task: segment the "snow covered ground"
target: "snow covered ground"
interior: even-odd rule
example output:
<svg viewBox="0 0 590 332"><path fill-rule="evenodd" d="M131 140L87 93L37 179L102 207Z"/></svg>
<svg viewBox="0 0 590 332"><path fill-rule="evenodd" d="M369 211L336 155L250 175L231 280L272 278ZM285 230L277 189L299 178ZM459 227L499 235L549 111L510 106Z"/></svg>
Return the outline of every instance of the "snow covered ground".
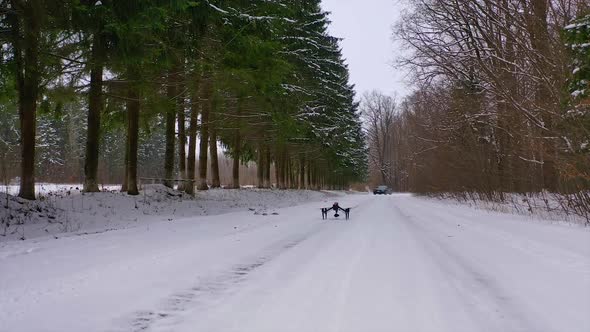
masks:
<svg viewBox="0 0 590 332"><path fill-rule="evenodd" d="M152 185L144 186L140 196L132 196L119 192L119 186L103 188L104 192L90 194L81 192L82 185L69 185L39 184L37 186L38 200L30 202L4 193L17 194L17 188L9 187L0 193L0 242L35 238L44 236L55 237L70 236L80 234L103 232L127 228L144 227L156 222L172 222L176 220L189 217L211 215L240 211L249 211L263 215L272 215L276 208L291 206L311 201L316 201L332 194L324 192L289 190L288 191L247 189L240 190L220 189L199 192L193 197L167 188L161 185Z"/></svg>
<svg viewBox="0 0 590 332"><path fill-rule="evenodd" d="M277 209L278 215L263 216L252 211L241 211L222 215L190 217L103 233L0 243L0 331L12 332L75 331L180 331L310 332L447 331L452 332L493 331L549 331L588 332L590 326L590 229L573 225L532 222L527 217L496 213L405 195L380 196L366 195L347 195L338 198L342 206L352 206L351 220L321 220L320 208L333 198L320 197L316 202Z"/></svg>

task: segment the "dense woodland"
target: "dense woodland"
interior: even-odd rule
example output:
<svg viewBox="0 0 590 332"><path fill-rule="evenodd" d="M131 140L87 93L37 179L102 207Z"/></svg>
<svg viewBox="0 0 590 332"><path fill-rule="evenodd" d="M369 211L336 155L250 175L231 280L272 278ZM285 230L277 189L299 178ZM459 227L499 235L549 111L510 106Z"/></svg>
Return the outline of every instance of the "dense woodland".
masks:
<svg viewBox="0 0 590 332"><path fill-rule="evenodd" d="M407 48L404 57L397 64L411 70L415 89L408 97L400 100L377 93L366 95L362 106L369 129L368 133L371 149L370 158L372 169L382 181L401 191L425 193L453 193L460 195L475 193L478 198L502 201L506 193L550 193L559 197L566 211L580 214L588 218L590 209L590 10L588 0L410 0L410 7L395 28L394 35Z"/></svg>
<svg viewBox="0 0 590 332"><path fill-rule="evenodd" d="M96 192L103 183L122 183L124 192L138 194L138 179L145 177L161 178L170 188L176 184L188 193L220 186L218 147L232 160L232 182L225 185L238 188L240 184L240 164L256 163L258 187L271 187L271 172L278 188L341 187L364 178L367 167L367 147L353 90L337 39L327 34L328 18L317 0L247 0L124 0L0 0L0 171L4 182L18 177L21 198L35 199L34 184L36 180L83 181L85 192Z"/></svg>

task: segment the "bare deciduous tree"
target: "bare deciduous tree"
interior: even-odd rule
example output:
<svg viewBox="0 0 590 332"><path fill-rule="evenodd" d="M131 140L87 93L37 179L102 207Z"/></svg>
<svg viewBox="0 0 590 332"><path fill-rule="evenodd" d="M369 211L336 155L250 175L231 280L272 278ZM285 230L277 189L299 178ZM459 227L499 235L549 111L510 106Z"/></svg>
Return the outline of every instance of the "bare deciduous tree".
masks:
<svg viewBox="0 0 590 332"><path fill-rule="evenodd" d="M476 191L491 199L503 199L505 192L525 193L546 191L568 195L588 190L587 167L568 167L574 164L579 165L579 150L572 142L581 142L576 133L582 132L583 122L570 121L572 98L567 92L567 81L571 74L571 56L563 39L563 31L584 5L583 0L411 0L412 7L396 27L395 33L412 50L398 63L412 70L419 89L403 103L393 131L404 133L393 143L401 155L396 164L403 166L411 190L422 192L453 192Z"/></svg>
<svg viewBox="0 0 590 332"><path fill-rule="evenodd" d="M367 134L369 142L369 162L372 169L380 174L380 179L382 184L386 184L390 186L394 186L394 168L396 163L394 151L395 140L394 130L394 126L397 104L395 98L388 96L376 91L364 95L362 99L361 109L367 125Z"/></svg>

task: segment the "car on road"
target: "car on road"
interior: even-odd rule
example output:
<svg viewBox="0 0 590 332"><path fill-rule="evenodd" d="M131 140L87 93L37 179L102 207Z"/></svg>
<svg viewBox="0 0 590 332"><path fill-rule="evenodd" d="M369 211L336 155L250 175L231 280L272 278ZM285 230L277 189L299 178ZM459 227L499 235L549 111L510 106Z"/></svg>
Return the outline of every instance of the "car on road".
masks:
<svg viewBox="0 0 590 332"><path fill-rule="evenodd" d="M387 186L383 185L376 187L373 192L374 195L388 195L392 194L392 190Z"/></svg>

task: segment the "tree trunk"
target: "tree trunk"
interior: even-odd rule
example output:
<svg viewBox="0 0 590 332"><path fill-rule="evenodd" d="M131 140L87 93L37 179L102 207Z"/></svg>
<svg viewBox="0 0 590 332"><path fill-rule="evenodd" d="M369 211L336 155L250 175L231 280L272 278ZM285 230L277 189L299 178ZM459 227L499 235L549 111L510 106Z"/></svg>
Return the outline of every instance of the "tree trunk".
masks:
<svg viewBox="0 0 590 332"><path fill-rule="evenodd" d="M185 104L184 95L181 95L177 101L178 121L178 157L180 177L183 181L187 179L186 162L186 145L187 141L185 125ZM178 190L185 190L186 182L180 182ZM179 91L183 91L184 87L182 86L178 86Z"/></svg>
<svg viewBox="0 0 590 332"><path fill-rule="evenodd" d="M314 186L315 190L320 190L321 188L321 175L318 169L318 165L315 165L314 173L314 177L315 181L314 182Z"/></svg>
<svg viewBox="0 0 590 332"><path fill-rule="evenodd" d="M14 41L17 76L18 99L21 133L21 173L19 197L30 200L35 200L35 149L36 127L36 116L37 102L39 93L40 75L39 52L40 22L36 17L42 13L36 13L36 9L42 7L39 0L32 0L24 5L24 18L23 31L24 38L21 43L19 34L20 28L20 23L16 13L13 18L14 24L15 41ZM21 54L24 49L24 58Z"/></svg>
<svg viewBox="0 0 590 332"><path fill-rule="evenodd" d="M275 182L276 180L275 188L279 190L282 179L281 181L281 167L280 154L277 150L275 157Z"/></svg>
<svg viewBox="0 0 590 332"><path fill-rule="evenodd" d="M93 46L92 44L90 83L88 102L87 132L86 153L84 171L85 178L84 187L84 192L99 192L97 177L99 159L101 115L103 108L102 92L103 86L103 74L104 44L101 30L94 34Z"/></svg>
<svg viewBox="0 0 590 332"><path fill-rule="evenodd" d="M128 128L129 156L127 170L128 168L128 182L127 193L130 195L139 195L137 176L138 164L138 150L139 128L139 117L140 107L139 94L136 87L133 86L129 88L127 105L128 121ZM136 76L131 76L135 79Z"/></svg>
<svg viewBox="0 0 590 332"><path fill-rule="evenodd" d="M294 163L291 159L290 155L289 154L287 161L288 169L287 167L288 173L288 185L287 189L294 189L296 186L296 176L295 171L296 173L296 168Z"/></svg>
<svg viewBox="0 0 590 332"><path fill-rule="evenodd" d="M270 188L272 187L271 180L271 154L270 149L269 147L265 145L264 148L265 157L264 170L264 188Z"/></svg>
<svg viewBox="0 0 590 332"><path fill-rule="evenodd" d="M285 175L286 181L286 185L285 189L291 189L292 187L293 182L292 179L292 167L290 158L287 154L285 163L286 165L285 170L286 174Z"/></svg>
<svg viewBox="0 0 590 332"><path fill-rule="evenodd" d="M129 160L129 134L127 129L126 131L125 151L124 162L124 176L121 188L121 192L127 192L128 190L128 182L129 174L128 170ZM125 121L128 122L128 120Z"/></svg>
<svg viewBox="0 0 590 332"><path fill-rule="evenodd" d="M236 189L240 189L240 174L239 170L240 166L241 148L241 144L240 119L239 119L241 112L241 101L239 97L235 106L236 114L236 120L235 125L236 129L234 131L234 151L232 173L232 188Z"/></svg>
<svg viewBox="0 0 590 332"><path fill-rule="evenodd" d="M168 74L167 100L168 100L166 115L166 136L164 165L165 177L164 185L170 188L174 188L174 182L170 180L174 177L175 145L175 126L177 109L177 105L175 100L177 97L177 88L176 90L178 68L174 67L171 73Z"/></svg>
<svg viewBox="0 0 590 332"><path fill-rule="evenodd" d="M300 162L300 168L299 177L300 175L299 184L299 189L305 189L305 157L301 157Z"/></svg>
<svg viewBox="0 0 590 332"><path fill-rule="evenodd" d="M311 161L308 165L308 185L309 185L308 189L313 190L314 190L314 188L313 186L315 182L315 179L313 169Z"/></svg>
<svg viewBox="0 0 590 332"><path fill-rule="evenodd" d="M282 154L281 159L282 157L282 182L281 189L285 190L286 188L287 190L289 178L288 177L288 162L287 155L286 151L283 151Z"/></svg>
<svg viewBox="0 0 590 332"><path fill-rule="evenodd" d="M202 85L203 91L201 101L201 135L199 151L199 181L198 190L208 190L209 188L207 182L207 166L209 134L209 117L212 103L212 92L210 78L205 77Z"/></svg>
<svg viewBox="0 0 590 332"><path fill-rule="evenodd" d="M284 174L283 169L283 162L282 153L279 148L276 150L275 163L275 169L276 185L277 189L282 189L283 185L284 178L283 177Z"/></svg>
<svg viewBox="0 0 590 332"><path fill-rule="evenodd" d="M211 168L211 188L221 188L220 179L218 159L217 144L216 130L212 126L210 136L210 142L209 146L210 150Z"/></svg>
<svg viewBox="0 0 590 332"><path fill-rule="evenodd" d="M549 80L553 80L556 75L551 64L546 62L551 58L551 54L547 19L548 17L548 0L531 0L532 16L530 24L531 43L533 48L539 55L540 60L537 66L545 72L541 73ZM554 129L552 113L555 113L555 106L560 102L552 99L551 88L544 80L537 83L536 91L536 106L541 109L543 123L548 132L542 132L541 135L546 137L554 135L553 130ZM542 172L543 176L544 188L553 192L557 190L558 180L558 174L555 161L556 148L554 139L550 138L543 138L543 149L542 153L543 159Z"/></svg>
<svg viewBox="0 0 590 332"><path fill-rule="evenodd" d="M264 188L264 176L265 160L264 155L265 153L262 144L259 144L257 154L257 182L258 188Z"/></svg>
<svg viewBox="0 0 590 332"><path fill-rule="evenodd" d="M195 183L194 178L195 180L196 146L196 138L198 121L198 111L199 105L197 101L198 99L198 92L193 92L191 99L190 128L189 126L189 141L187 167L187 179L190 180L186 182L187 186L184 191L189 194L194 194Z"/></svg>
<svg viewBox="0 0 590 332"><path fill-rule="evenodd" d="M311 190L316 190L317 188L317 173L316 168L318 167L314 164L316 163L310 163L309 168L310 166L310 181L309 186Z"/></svg>
<svg viewBox="0 0 590 332"><path fill-rule="evenodd" d="M237 128L235 135L235 142L234 140L235 147L235 153L233 158L232 177L233 181L232 182L232 188L236 189L240 189L240 171L239 173L240 166L241 144L240 130L238 129Z"/></svg>

